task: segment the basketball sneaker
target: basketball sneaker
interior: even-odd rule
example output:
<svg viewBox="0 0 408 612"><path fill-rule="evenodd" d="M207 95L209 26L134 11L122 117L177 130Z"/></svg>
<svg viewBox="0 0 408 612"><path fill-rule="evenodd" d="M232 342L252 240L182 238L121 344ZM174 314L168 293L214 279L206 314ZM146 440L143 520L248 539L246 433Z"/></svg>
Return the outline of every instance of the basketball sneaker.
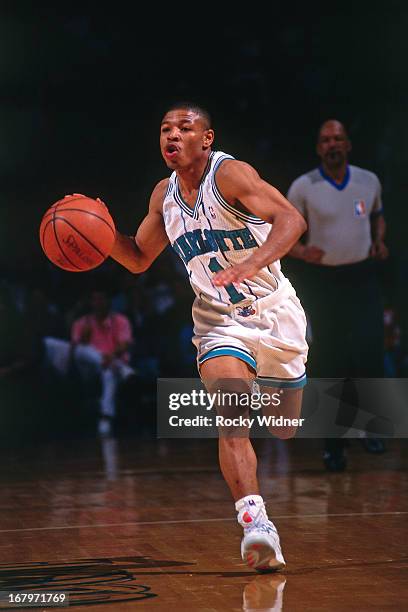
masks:
<svg viewBox="0 0 408 612"><path fill-rule="evenodd" d="M266 572L275 571L285 566L286 564L281 551L279 536L275 525L268 519L262 497L256 495L248 496L237 502L236 507L238 514L238 520L244 529L244 535L241 542L241 555L243 560L252 568L259 572Z"/></svg>

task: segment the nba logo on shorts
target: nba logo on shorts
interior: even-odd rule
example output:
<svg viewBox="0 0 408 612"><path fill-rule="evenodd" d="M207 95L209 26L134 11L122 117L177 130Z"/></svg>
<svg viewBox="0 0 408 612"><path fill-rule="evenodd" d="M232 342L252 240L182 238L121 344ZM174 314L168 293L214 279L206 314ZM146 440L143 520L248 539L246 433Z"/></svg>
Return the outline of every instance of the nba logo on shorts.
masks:
<svg viewBox="0 0 408 612"><path fill-rule="evenodd" d="M250 305L248 306L242 307L238 307L237 309L237 313L241 316L246 317L250 316L257 313L256 312L255 309Z"/></svg>
<svg viewBox="0 0 408 612"><path fill-rule="evenodd" d="M361 217L365 216L366 212L365 200L355 200L354 203L354 213L356 217Z"/></svg>

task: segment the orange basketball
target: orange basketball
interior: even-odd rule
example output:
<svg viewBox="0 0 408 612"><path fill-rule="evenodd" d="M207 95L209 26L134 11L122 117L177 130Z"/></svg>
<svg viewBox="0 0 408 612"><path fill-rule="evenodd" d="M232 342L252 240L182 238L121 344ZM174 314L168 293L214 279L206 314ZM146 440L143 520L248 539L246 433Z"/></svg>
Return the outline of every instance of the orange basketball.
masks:
<svg viewBox="0 0 408 612"><path fill-rule="evenodd" d="M105 204L99 200L93 199L81 194L75 194L66 196L51 206L43 216L40 227L40 240L43 251L50 260L59 267L72 272L78 272L90 270L102 264L109 255L114 245L116 232L113 220Z"/></svg>

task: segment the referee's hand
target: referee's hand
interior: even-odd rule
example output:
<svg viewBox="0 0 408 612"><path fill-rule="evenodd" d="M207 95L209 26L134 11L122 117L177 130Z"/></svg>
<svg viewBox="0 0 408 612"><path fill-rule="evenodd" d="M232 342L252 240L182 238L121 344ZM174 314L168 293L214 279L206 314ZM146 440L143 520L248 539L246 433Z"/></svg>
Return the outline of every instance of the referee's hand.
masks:
<svg viewBox="0 0 408 612"><path fill-rule="evenodd" d="M317 264L320 263L325 253L322 249L312 245L308 245L310 246L305 246L302 252L302 258L305 262L309 263L313 263Z"/></svg>
<svg viewBox="0 0 408 612"><path fill-rule="evenodd" d="M388 249L384 242L382 241L377 241L372 244L372 245L370 249L370 256L375 259L380 260L384 260L388 257L389 253Z"/></svg>

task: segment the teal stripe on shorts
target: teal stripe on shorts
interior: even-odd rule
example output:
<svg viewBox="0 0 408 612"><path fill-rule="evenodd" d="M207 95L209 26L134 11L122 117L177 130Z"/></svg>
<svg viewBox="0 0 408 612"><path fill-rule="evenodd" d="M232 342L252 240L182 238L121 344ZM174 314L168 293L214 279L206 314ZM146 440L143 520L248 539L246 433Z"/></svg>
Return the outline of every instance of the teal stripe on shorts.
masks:
<svg viewBox="0 0 408 612"><path fill-rule="evenodd" d="M282 388L303 388L307 383L307 377L305 372L301 377L298 377L294 379L285 379L270 377L257 377L256 380L259 385L269 386L273 387Z"/></svg>
<svg viewBox="0 0 408 612"><path fill-rule="evenodd" d="M220 356L225 355L230 355L236 357L250 365L254 369L256 370L256 363L255 359L245 352L239 349L223 347L218 347L211 350L203 356L198 359L200 365L209 359Z"/></svg>

